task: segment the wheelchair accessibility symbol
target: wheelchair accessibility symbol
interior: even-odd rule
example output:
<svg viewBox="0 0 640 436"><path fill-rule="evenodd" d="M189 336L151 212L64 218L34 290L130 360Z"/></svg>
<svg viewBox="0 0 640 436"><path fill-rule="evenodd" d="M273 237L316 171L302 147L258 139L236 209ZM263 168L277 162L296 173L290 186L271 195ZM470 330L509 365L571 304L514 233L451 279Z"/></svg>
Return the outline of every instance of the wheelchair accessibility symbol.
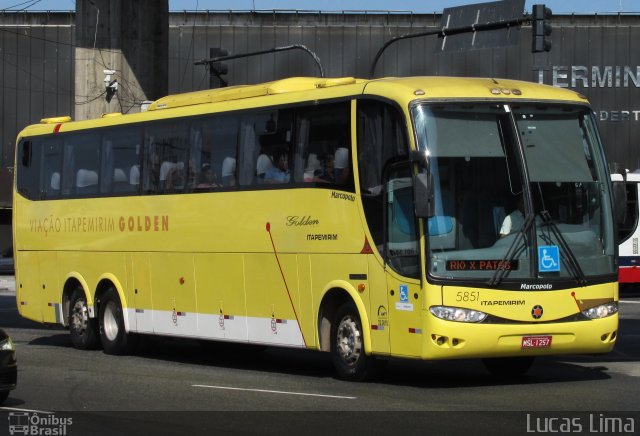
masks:
<svg viewBox="0 0 640 436"><path fill-rule="evenodd" d="M559 250L558 246L538 246L538 266L539 272L560 272L560 261Z"/></svg>

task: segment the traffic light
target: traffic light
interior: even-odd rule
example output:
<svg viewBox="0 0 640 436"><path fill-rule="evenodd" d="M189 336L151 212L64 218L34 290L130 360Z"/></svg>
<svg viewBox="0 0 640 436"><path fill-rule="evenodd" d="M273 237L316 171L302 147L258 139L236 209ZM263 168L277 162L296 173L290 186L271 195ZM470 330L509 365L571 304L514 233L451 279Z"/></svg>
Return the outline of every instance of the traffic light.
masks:
<svg viewBox="0 0 640 436"><path fill-rule="evenodd" d="M550 22L549 23L553 11L542 4L533 5L532 18L532 52L534 53L546 51L550 51L552 44L549 38L552 32L552 28Z"/></svg>
<svg viewBox="0 0 640 436"><path fill-rule="evenodd" d="M228 74L228 68L227 64L220 62L209 62L210 72L210 88L226 87L228 84L226 80L222 76ZM218 48L210 48L210 59L214 59L228 56L228 51L224 49Z"/></svg>

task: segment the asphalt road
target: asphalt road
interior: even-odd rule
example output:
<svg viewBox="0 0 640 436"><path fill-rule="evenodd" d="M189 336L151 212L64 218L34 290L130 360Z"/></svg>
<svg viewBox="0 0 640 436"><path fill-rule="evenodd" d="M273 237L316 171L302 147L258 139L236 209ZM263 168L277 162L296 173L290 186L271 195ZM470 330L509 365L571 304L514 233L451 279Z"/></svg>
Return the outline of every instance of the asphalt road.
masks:
<svg viewBox="0 0 640 436"><path fill-rule="evenodd" d="M144 338L134 356L109 356L99 350L81 351L73 349L67 330L42 326L20 318L17 313L12 277L0 277L0 325L9 332L17 346L19 372L18 387L0 409L0 414L7 414L9 424L0 416L0 435L11 430L10 425L21 414L57 417L58 421L38 422L39 427L57 425L64 416L76 419L65 428L65 434L148 434L209 434L212 428L224 434L281 434L298 428L309 433L353 434L366 430L367 434L385 434L399 430L399 434L495 434L507 428L509 434L550 431L560 424L579 425L584 432L600 425L633 424L636 432L640 427L640 294L623 296L620 305L620 335L614 352L603 356L569 356L538 359L525 378L509 382L494 379L477 360L437 362L391 361L378 381L370 383L352 383L336 380L328 355L309 351L216 344L205 347L195 341L164 338Z"/></svg>

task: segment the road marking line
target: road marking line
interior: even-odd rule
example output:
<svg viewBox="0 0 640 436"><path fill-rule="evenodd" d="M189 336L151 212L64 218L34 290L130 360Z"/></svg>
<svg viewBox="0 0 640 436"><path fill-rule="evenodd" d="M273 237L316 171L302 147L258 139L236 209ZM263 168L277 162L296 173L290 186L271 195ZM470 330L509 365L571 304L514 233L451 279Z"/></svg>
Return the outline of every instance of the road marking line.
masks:
<svg viewBox="0 0 640 436"><path fill-rule="evenodd" d="M632 300L619 300L620 303L638 304L640 304L640 301Z"/></svg>
<svg viewBox="0 0 640 436"><path fill-rule="evenodd" d="M294 395L304 396L321 397L327 398L346 399L357 399L357 397L317 394L298 392L279 391L273 390L252 389L220 386L200 385L192 385L192 387L211 388L211 389L232 390L265 393L279 394Z"/></svg>
<svg viewBox="0 0 640 436"><path fill-rule="evenodd" d="M54 412L45 411L30 409L17 408L7 407L0 407L0 410L5 410L23 412L29 412L47 414L54 414Z"/></svg>

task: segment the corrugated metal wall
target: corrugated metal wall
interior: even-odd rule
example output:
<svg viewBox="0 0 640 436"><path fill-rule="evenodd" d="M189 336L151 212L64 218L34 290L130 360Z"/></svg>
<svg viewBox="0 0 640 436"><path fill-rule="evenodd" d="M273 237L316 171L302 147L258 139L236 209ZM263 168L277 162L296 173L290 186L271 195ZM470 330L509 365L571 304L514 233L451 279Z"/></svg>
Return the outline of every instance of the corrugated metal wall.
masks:
<svg viewBox="0 0 640 436"><path fill-rule="evenodd" d="M541 76L545 83L570 87L588 96L601 120L600 124L608 159L634 169L640 166L640 53L636 47L640 38L640 15L617 16L562 16L553 18L553 50L549 53L531 55L529 28L523 28L520 45L506 48L453 53L437 53L435 48L439 41L433 37L406 40L390 47L381 59L375 75L453 75L503 77L538 81ZM202 13L171 13L170 18L169 57L169 93L209 88L209 78L204 66L194 66L192 61L208 57L210 47L221 47L233 54L293 44L304 44L316 52L322 61L327 76L348 76L367 77L371 61L384 42L401 34L419 32L439 27L440 16L434 15L379 14L265 13ZM11 166L15 136L22 127L43 117L74 113L74 99L88 101L93 96L75 96L73 58L74 14L0 14L0 103L0 137L2 141L1 165L3 169ZM229 62L229 84L255 83L295 75L318 75L318 69L311 58L300 50ZM0 204L6 204L10 189L7 170L0 172Z"/></svg>

